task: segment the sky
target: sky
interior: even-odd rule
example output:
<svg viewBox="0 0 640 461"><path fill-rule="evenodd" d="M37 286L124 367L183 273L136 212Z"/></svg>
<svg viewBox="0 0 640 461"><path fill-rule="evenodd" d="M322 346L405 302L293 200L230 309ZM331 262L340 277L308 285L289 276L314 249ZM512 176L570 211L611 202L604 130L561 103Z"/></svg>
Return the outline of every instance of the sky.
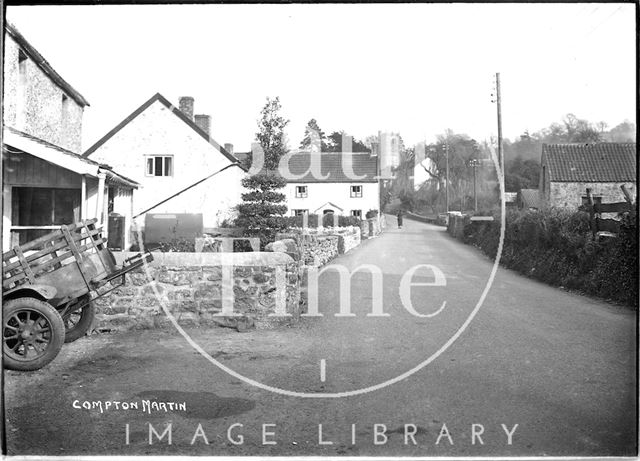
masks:
<svg viewBox="0 0 640 461"><path fill-rule="evenodd" d="M233 143L236 151L249 151L257 129L257 119L267 97L280 96L283 115L291 121L287 130L290 148L298 148L308 119L315 118L324 132L343 130L360 140L381 130L399 132L408 146L421 141L432 142L447 129L466 134L481 142L497 135L496 104L491 102L497 71L501 77L503 137L514 139L525 131L536 132L570 113L593 122L605 121L611 128L626 119L635 123L636 103L635 5L630 3L516 4L435 4L157 5L123 5L7 6L7 19L42 53L52 66L91 103L84 114L83 151L158 91L176 105L180 96L195 97L195 112L212 116L212 136L220 143Z"/></svg>

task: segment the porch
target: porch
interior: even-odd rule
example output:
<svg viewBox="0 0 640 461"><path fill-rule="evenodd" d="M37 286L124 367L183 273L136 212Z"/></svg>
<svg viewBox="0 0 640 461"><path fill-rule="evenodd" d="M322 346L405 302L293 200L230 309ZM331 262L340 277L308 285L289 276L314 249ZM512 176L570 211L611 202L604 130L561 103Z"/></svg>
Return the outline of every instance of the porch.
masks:
<svg viewBox="0 0 640 461"><path fill-rule="evenodd" d="M5 127L3 131L3 251L36 238L58 228L62 225L93 218L99 219L97 225L103 227L105 238L108 234L107 219L112 212L124 216L124 248L129 246L133 196L133 190L138 188L138 183L114 172L110 167L84 158L77 154L11 128Z"/></svg>

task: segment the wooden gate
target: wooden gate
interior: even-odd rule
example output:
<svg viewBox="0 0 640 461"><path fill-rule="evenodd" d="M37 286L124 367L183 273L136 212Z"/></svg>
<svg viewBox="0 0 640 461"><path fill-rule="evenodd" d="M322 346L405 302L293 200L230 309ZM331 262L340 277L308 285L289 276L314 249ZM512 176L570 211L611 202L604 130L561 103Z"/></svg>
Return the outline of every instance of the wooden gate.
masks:
<svg viewBox="0 0 640 461"><path fill-rule="evenodd" d="M634 209L633 198L624 185L620 185L625 200L624 202L606 203L594 203L591 187L586 189L587 199L585 210L589 212L590 216L590 225L594 239L601 237L616 237L620 230L620 220L609 218L602 218L600 213L616 213L621 214L630 212Z"/></svg>

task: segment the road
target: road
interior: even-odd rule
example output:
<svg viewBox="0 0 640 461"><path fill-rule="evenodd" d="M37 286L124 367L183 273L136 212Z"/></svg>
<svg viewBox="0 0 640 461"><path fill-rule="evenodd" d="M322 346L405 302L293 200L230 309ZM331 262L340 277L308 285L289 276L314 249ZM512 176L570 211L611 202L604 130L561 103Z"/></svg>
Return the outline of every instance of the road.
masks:
<svg viewBox="0 0 640 461"><path fill-rule="evenodd" d="M380 268L382 280L373 284L367 271L356 272L351 279L350 307L340 302L338 274L332 269L319 277L319 317L307 317L298 328L240 333L225 329L188 329L189 336L216 360L243 375L270 387L308 394L352 392L359 395L322 399L287 396L252 386L212 365L174 331L145 331L87 337L66 346L52 365L33 373L6 372L5 394L8 454L41 455L274 455L369 456L627 456L636 454L636 312L547 286L500 267L482 306L467 327L461 330L486 286L494 263L475 249L452 239L441 227L406 220L403 230L390 226L386 233L332 262L351 270L365 263ZM106 408L106 402L141 402L145 399L186 404L186 410L144 412L139 409ZM420 316L410 313L398 292L401 280L413 266L420 265L411 279L411 305ZM378 295L373 289L381 288L383 316L370 316ZM382 386L429 359L430 363L394 384ZM447 286L418 286L434 282L437 268L444 274ZM73 407L103 401L103 411ZM170 423L172 441L168 445L168 432L158 440ZM348 307L353 316L334 316ZM459 337L444 349L446 343L459 332ZM373 385L381 388L365 393Z"/></svg>

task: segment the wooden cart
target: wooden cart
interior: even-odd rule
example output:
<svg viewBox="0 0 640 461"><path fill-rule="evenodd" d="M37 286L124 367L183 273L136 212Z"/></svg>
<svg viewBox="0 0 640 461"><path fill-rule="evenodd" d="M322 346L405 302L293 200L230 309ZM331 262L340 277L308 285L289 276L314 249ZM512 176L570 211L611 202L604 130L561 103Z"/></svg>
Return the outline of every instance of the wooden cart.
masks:
<svg viewBox="0 0 640 461"><path fill-rule="evenodd" d="M83 336L91 326L95 315L95 308L91 301L126 283L125 274L154 259L150 253L136 255L118 266L113 255L107 248L100 229L94 226L97 220L93 219L62 227L58 230L19 246L3 254L2 298L3 302L3 350L4 366L11 369L27 371L39 369L53 360L60 350L64 342L71 342Z"/></svg>

